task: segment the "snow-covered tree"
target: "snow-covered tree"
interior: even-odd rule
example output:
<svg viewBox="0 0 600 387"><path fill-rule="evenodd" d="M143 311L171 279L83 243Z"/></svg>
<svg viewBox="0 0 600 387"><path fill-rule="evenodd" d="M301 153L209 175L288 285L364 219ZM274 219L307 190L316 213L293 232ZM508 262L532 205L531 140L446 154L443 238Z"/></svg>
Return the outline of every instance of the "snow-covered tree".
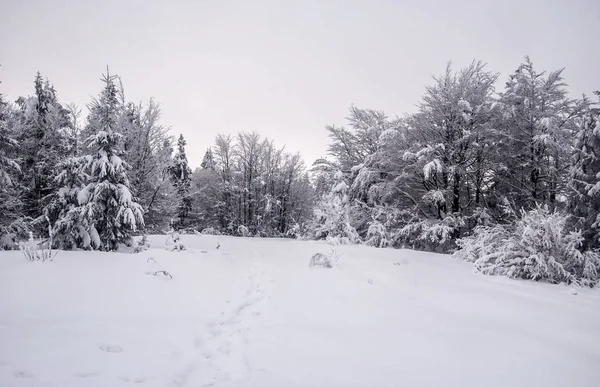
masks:
<svg viewBox="0 0 600 387"><path fill-rule="evenodd" d="M499 161L500 167L494 177L497 184L497 191L511 200L517 207L532 208L538 203L549 203L554 206L566 194L565 190L569 165L569 159L572 152L572 138L577 129L574 121L585 107L585 103L574 101L567 98L566 85L562 77L562 70L554 71L550 73L536 71L530 59L526 57L524 63L511 75L499 100L503 116L499 126L499 136L496 142L499 154L503 156Z"/></svg>
<svg viewBox="0 0 600 387"><path fill-rule="evenodd" d="M71 124L68 111L59 103L54 86L38 72L34 82L35 94L30 97L18 99L20 128L18 139L20 143L19 149L22 156L22 177L21 184L24 188L22 197L25 215L34 219L39 218L41 222L45 222L45 218L40 217L51 193L55 188L53 184L58 162L66 156L70 148L69 140L66 133ZM46 232L48 225L40 225L39 232Z"/></svg>
<svg viewBox="0 0 600 387"><path fill-rule="evenodd" d="M457 73L453 73L449 65L444 75L435 79L434 85L427 88L418 112L410 120L407 135L414 141L410 151L406 152L403 158L421 170L414 171L420 179L419 185L424 187L418 195L423 202L423 209L441 220L450 214L463 213L469 203L480 204L483 200L482 196L485 189L483 178L488 170L490 164L483 162L486 156L493 116L491 95L497 75L485 70L485 64L478 62L474 63Z"/></svg>
<svg viewBox="0 0 600 387"><path fill-rule="evenodd" d="M16 156L18 147L18 144L11 129L13 113L8 105L4 100L2 94L0 94L0 215L0 249L13 248L19 236L25 236L27 228L23 221L19 220L22 218L22 205L16 185L17 175L21 170Z"/></svg>
<svg viewBox="0 0 600 387"><path fill-rule="evenodd" d="M177 150L174 156L170 169L171 179L176 192L178 203L176 214L179 222L179 226L183 227L191 209L192 199L190 196L191 180L191 176L192 172L189 166L185 150L186 142L182 134L180 135L177 144Z"/></svg>
<svg viewBox="0 0 600 387"><path fill-rule="evenodd" d="M211 148L208 148L204 155L203 160L201 164L201 168L207 170L215 171L216 170L216 166L213 154Z"/></svg>
<svg viewBox="0 0 600 387"><path fill-rule="evenodd" d="M360 238L356 230L352 225L350 211L350 206L348 194L348 186L341 171L335 173L335 183L330 193L323 197L317 204L315 210L315 216L313 230L315 239L328 239L335 238L339 240L343 243L360 243Z"/></svg>
<svg viewBox="0 0 600 387"><path fill-rule="evenodd" d="M584 238L584 249L600 248L600 109L589 107L580 121L580 128L576 138L574 158L570 173L570 184L569 207L575 219L575 227L580 229ZM595 93L600 97L600 92Z"/></svg>
<svg viewBox="0 0 600 387"><path fill-rule="evenodd" d="M117 131L118 116L120 107L117 97L117 89L115 85L115 77L107 73L102 79L105 85L99 97L93 101L90 107L91 114L87 129L94 134L89 137L88 141L92 154L84 157L84 170L88 173L89 177L87 184L78 194L78 201L81 208L81 217L90 227L90 235L98 235L99 240L95 240L91 243L106 251L116 250L119 244L130 244L133 232L144 226L142 207L133 200L129 187L129 180L126 171L131 167L120 158L121 152L120 144L123 136Z"/></svg>
<svg viewBox="0 0 600 387"><path fill-rule="evenodd" d="M12 172L20 171L20 167L16 159L11 156L18 145L17 141L13 138L12 134L9 130L9 123L8 125L10 110L9 112L8 104L4 101L2 93L0 95L0 186L12 185L13 182L11 176Z"/></svg>
<svg viewBox="0 0 600 387"><path fill-rule="evenodd" d="M131 185L131 191L134 197L144 209L146 228L165 227L172 214L172 207L167 204L173 200L173 191L169 177L170 158L172 150L172 138L168 133L168 129L160 124L161 111L159 105L151 98L147 105L127 103L119 117L119 124L123 137L124 151L123 158L131 167L129 174ZM124 98L124 94L121 90L121 97Z"/></svg>
<svg viewBox="0 0 600 387"><path fill-rule="evenodd" d="M55 248L70 250L75 248L90 249L100 248L100 239L93 224L94 218L85 216L84 208L80 206L79 200L80 192L85 188L88 177L84 170L86 163L86 157L72 157L58 164L59 173L56 178L56 185L60 187L55 193L49 204L45 209L45 214L51 213L56 214L57 219L52 226L52 240Z"/></svg>
<svg viewBox="0 0 600 387"><path fill-rule="evenodd" d="M376 151L379 138L381 134L393 125L384 112L370 109L360 109L354 106L350 106L350 115L346 118L348 126L342 126L328 125L326 129L331 140L328 150L329 155L333 157L338 168L345 172L349 172L351 168L364 162L367 157Z"/></svg>
<svg viewBox="0 0 600 387"><path fill-rule="evenodd" d="M427 87L417 113L400 120L396 120L383 125L386 129L380 133L373 151L362 163L351 168L353 179L350 192L352 198L361 202L364 222L354 224L362 237L368 235L373 218L384 224L395 246L407 245L424 249L446 249L451 247L454 239L479 207L487 206L487 196L493 191L489 180L495 164L493 148L494 125L497 114L493 99L493 85L498 75L488 72L482 62L474 62L459 72L453 72L449 65L442 76L435 78L432 86ZM388 212L382 215L378 213L379 206L386 206Z"/></svg>

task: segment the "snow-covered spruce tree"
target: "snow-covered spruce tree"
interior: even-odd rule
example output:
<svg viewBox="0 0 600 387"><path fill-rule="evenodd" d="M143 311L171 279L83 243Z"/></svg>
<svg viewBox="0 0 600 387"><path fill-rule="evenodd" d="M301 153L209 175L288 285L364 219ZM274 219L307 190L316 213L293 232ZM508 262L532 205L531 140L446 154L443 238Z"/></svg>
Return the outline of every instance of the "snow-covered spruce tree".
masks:
<svg viewBox="0 0 600 387"><path fill-rule="evenodd" d="M573 163L570 172L570 183L569 207L574 219L574 227L581 230L584 239L583 250L600 249L600 109L589 108L580 123L580 129L577 135ZM600 97L600 92L595 93Z"/></svg>
<svg viewBox="0 0 600 387"><path fill-rule="evenodd" d="M118 115L120 107L117 97L117 90L114 77L108 73L101 78L105 85L99 97L93 101L90 107L89 132L94 133L88 139L89 147L93 153L84 157L85 162L84 169L89 175L88 184L78 193L78 201L81 208L81 222L86 222L90 227L89 233L93 236L97 234L99 240L92 241L92 246L107 251L117 250L119 244L131 244L132 233L144 226L142 207L134 201L129 188L129 180L126 172L129 167L120 157L121 152L119 144L123 137L117 130Z"/></svg>
<svg viewBox="0 0 600 387"><path fill-rule="evenodd" d="M19 193L15 186L15 181L14 176L21 171L15 154L18 143L14 138L9 127L9 123L12 113L8 105L4 100L2 94L0 94L0 215L0 249L13 248L18 237L25 237L27 233L27 229L24 222L20 221L21 215L21 201L19 197Z"/></svg>
<svg viewBox="0 0 600 387"><path fill-rule="evenodd" d="M35 92L33 96L25 98L21 97L17 101L19 108L20 133L18 138L23 161L21 185L25 188L22 196L24 215L31 217L35 220L37 231L46 234L48 229L42 209L47 205L49 196L56 188L53 184L58 162L66 157L71 145L66 133L71 124L69 113L59 102L53 85L38 72L34 82ZM50 214L53 222L55 216Z"/></svg>
<svg viewBox="0 0 600 387"><path fill-rule="evenodd" d="M567 225L568 215L557 211L550 211L547 205L539 205L527 212L522 209L520 218L514 224L477 227L471 236L460 239L457 243L461 249L454 253L456 257L473 262L476 270L484 274L497 275L555 283L573 283L585 286L594 286L600 279L600 253L592 251L582 252L580 249L583 239L581 232L569 232Z"/></svg>
<svg viewBox="0 0 600 387"><path fill-rule="evenodd" d="M204 155L203 160L201 164L201 168L204 170L216 171L216 165L213 154L211 148L208 148Z"/></svg>
<svg viewBox="0 0 600 387"><path fill-rule="evenodd" d="M336 239L343 243L360 243L360 238L357 232L351 223L350 206L348 195L348 186L344 179L343 173L339 171L334 175L335 183L330 193L324 196L317 204L315 210L313 230L313 234L316 239Z"/></svg>
<svg viewBox="0 0 600 387"><path fill-rule="evenodd" d="M169 167L172 182L175 189L178 202L176 213L179 228L184 227L187 218L190 212L192 204L192 199L190 195L191 179L192 172L189 166L185 151L186 141L181 133L177 143L177 150L172 161L170 168Z"/></svg>
<svg viewBox="0 0 600 387"><path fill-rule="evenodd" d="M52 226L52 240L55 248L68 250L76 248L87 249L99 248L100 246L96 229L90 222L94 219L84 216L83 212L84 208L79 206L78 200L80 192L84 188L89 177L84 170L86 163L86 157L72 157L58 164L60 172L55 179L55 183L60 187L56 192L44 212L57 214L57 219Z"/></svg>
<svg viewBox="0 0 600 387"><path fill-rule="evenodd" d="M17 142L9 131L8 122L10 112L9 111L8 104L4 101L2 93L0 96L0 187L3 187L7 185L12 185L11 172L20 171L20 167L16 159L11 156L18 143Z"/></svg>

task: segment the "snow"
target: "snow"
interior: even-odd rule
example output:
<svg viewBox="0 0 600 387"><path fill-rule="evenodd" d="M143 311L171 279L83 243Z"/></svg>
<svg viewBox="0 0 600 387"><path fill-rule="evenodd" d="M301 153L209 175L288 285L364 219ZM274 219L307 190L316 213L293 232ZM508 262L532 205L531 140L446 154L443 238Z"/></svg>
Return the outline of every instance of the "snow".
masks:
<svg viewBox="0 0 600 387"><path fill-rule="evenodd" d="M441 173L442 171L442 166L440 161L437 158L433 160L424 165L423 170L425 180L426 180L430 179L433 173L438 172L436 173Z"/></svg>
<svg viewBox="0 0 600 387"><path fill-rule="evenodd" d="M358 246L337 246L338 260L332 269L307 266L315 253L327 254L332 247L323 242L213 236L181 235L186 251L173 253L163 250L167 236L150 236L151 248L139 254L60 251L53 262L27 263L20 252L0 252L0 386L118 386L136 382L144 386L249 386L272 387L303 386L528 386L597 386L600 379L600 290L578 288L574 298L571 288L474 274L470 264L439 254Z"/></svg>

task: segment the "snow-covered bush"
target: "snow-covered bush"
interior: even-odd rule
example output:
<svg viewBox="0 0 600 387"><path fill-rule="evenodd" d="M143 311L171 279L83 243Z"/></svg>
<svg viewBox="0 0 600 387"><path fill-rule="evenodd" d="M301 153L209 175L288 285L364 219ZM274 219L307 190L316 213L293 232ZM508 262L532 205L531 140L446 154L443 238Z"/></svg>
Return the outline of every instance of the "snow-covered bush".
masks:
<svg viewBox="0 0 600 387"><path fill-rule="evenodd" d="M249 237L250 235L250 233L249 228L243 225L239 225L237 229L238 235L242 236L243 237Z"/></svg>
<svg viewBox="0 0 600 387"><path fill-rule="evenodd" d="M213 227L206 227L208 228L204 228L201 232L201 234L206 235L221 235L221 232Z"/></svg>
<svg viewBox="0 0 600 387"><path fill-rule="evenodd" d="M28 224L21 218L20 218L10 223L7 227L0 227L0 250L14 250L19 249L19 242L26 241L29 237L30 229Z"/></svg>
<svg viewBox="0 0 600 387"><path fill-rule="evenodd" d="M309 267L316 266L322 266L328 268L332 268L334 263L338 261L340 256L337 252L335 248L332 248L328 254L318 253L312 256L309 263Z"/></svg>
<svg viewBox="0 0 600 387"><path fill-rule="evenodd" d="M509 277L545 281L552 283L573 283L585 286L592 286L600 280L600 251L579 251L583 239L580 231L568 231L566 227L568 215L555 211L551 211L545 206L539 206L528 212L522 211L521 216L514 225L479 226L472 235L456 242L461 249L453 254L458 258L473 262L476 270L482 273L492 275L504 275Z"/></svg>
<svg viewBox="0 0 600 387"><path fill-rule="evenodd" d="M138 241L136 245L132 251L132 253L136 254L147 250L150 248L150 240L148 239L146 234L143 234L142 238Z"/></svg>
<svg viewBox="0 0 600 387"><path fill-rule="evenodd" d="M51 247L52 243L51 240L39 242L35 240L32 233L30 233L29 240L25 242L20 243L19 246L20 249L28 261L39 261L43 262L53 259L53 255Z"/></svg>
<svg viewBox="0 0 600 387"><path fill-rule="evenodd" d="M168 237L165 244L165 249L169 251L182 251L186 250L186 247L181 240L181 238L180 234L176 231L172 229L168 233Z"/></svg>
<svg viewBox="0 0 600 387"><path fill-rule="evenodd" d="M298 223L294 223L292 227L288 229L288 230L285 234L286 237L291 238L301 239L301 238L303 234L302 226Z"/></svg>
<svg viewBox="0 0 600 387"><path fill-rule="evenodd" d="M382 248L386 247L390 245L390 241L388 237L388 233L386 228L384 224L375 219L370 222L367 230L367 234L366 239L364 243L367 245Z"/></svg>
<svg viewBox="0 0 600 387"><path fill-rule="evenodd" d="M464 218L448 215L443 220L431 219L417 219L398 229L394 234L393 238L396 245L400 245L409 246L413 248L434 251L446 251L450 250L454 242L454 236L458 229L464 225Z"/></svg>
<svg viewBox="0 0 600 387"><path fill-rule="evenodd" d="M328 268L332 268L333 266L331 260L331 258L327 255L321 253L317 253L311 257L311 259L309 263L309 267L316 266L322 266Z"/></svg>
<svg viewBox="0 0 600 387"><path fill-rule="evenodd" d="M328 236L326 239L326 243L332 246L338 246L342 244L343 244L340 237L338 237Z"/></svg>

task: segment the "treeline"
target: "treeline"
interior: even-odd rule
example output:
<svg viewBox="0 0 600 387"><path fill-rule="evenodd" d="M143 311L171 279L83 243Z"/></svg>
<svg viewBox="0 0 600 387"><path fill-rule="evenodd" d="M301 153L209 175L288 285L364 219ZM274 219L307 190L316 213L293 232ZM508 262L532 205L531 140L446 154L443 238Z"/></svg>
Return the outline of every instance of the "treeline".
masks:
<svg viewBox="0 0 600 387"><path fill-rule="evenodd" d="M334 238L380 246L404 247L449 252L462 246L462 253L469 251L467 259L478 262L484 270L526 278L571 282L576 278L586 278L593 283L597 281L600 268L600 141L599 109L589 98L570 98L560 70L551 72L537 71L527 57L510 76L501 90L495 88L499 75L490 71L480 61L456 72L450 66L426 88L416 113L400 118L390 118L382 111L351 108L347 126L327 126L331 141L329 148L330 160L320 160L315 167L325 196L317 205L316 218L307 231L314 238ZM475 247L484 238L497 241L491 250Z"/></svg>
<svg viewBox="0 0 600 387"><path fill-rule="evenodd" d="M254 133L240 133L237 137L218 136L215 145L207 151L202 166L192 173L186 154L186 141L181 135L176 143L168 129L160 123L161 107L152 99L145 103L135 103L127 100L121 79L107 72L102 78L103 88L88 106L89 114L84 118L79 107L62 103L54 86L39 73L35 76L33 95L8 103L0 93L0 244L4 248L15 248L19 241L32 237L50 239L53 247L113 250L121 243L130 244L132 235L147 232L166 232L171 228L232 234L276 236L289 235L311 215L313 191L300 156L290 154Z"/></svg>

